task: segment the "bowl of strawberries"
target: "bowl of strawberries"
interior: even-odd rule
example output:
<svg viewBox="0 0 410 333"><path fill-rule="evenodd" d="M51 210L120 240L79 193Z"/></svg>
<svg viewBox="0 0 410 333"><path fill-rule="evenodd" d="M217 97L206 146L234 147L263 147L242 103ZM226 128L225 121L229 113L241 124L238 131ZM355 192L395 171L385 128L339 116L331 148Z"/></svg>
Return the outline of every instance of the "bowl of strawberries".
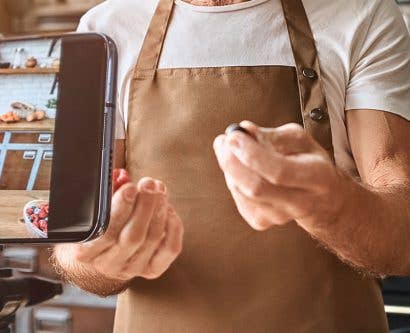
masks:
<svg viewBox="0 0 410 333"><path fill-rule="evenodd" d="M29 233L35 238L47 238L48 225L49 205L47 201L43 200L33 200L25 204L23 210L24 222Z"/></svg>

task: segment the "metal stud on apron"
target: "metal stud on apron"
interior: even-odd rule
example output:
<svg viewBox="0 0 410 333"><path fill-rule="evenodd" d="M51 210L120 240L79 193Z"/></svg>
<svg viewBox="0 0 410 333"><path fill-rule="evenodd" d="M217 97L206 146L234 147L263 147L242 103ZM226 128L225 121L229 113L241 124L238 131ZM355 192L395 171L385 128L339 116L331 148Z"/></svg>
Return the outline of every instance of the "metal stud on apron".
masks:
<svg viewBox="0 0 410 333"><path fill-rule="evenodd" d="M135 279L129 289L119 297L115 332L315 332L388 332L378 283L371 279L363 277L321 247L305 232L294 223L264 232L253 231L240 216L227 189L212 148L213 139L225 130L227 125L247 119L266 127L275 127L291 122L301 123L332 156L331 132L326 102L321 85L321 76L315 43L301 0L283 0L282 3L297 68L284 66L157 69L164 40L174 4L174 0L160 0L148 30L131 82L127 142L127 167L133 180L147 175L163 180L169 188L170 199L185 224L184 250L181 256L164 276L157 280Z"/></svg>

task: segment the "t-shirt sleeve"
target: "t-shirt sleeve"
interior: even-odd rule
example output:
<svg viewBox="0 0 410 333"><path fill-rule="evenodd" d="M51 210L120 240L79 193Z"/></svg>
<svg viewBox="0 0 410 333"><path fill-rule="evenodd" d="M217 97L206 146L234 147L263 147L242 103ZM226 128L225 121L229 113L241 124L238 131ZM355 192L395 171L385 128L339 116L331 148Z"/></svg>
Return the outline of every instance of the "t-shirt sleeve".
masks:
<svg viewBox="0 0 410 333"><path fill-rule="evenodd" d="M401 13L398 7L393 0L379 0L376 7L366 16L367 26L361 26L364 31L361 37L357 37L355 43L352 47L352 66L346 93L346 110L355 109L374 109L394 113L410 121L410 36Z"/></svg>
<svg viewBox="0 0 410 333"><path fill-rule="evenodd" d="M117 103L115 117L115 132L114 137L119 140L121 139L125 139L125 125L123 116L122 103ZM89 32L96 31L92 26L87 14L83 16L77 28L77 32L84 33ZM118 89L117 92L117 101L120 101Z"/></svg>

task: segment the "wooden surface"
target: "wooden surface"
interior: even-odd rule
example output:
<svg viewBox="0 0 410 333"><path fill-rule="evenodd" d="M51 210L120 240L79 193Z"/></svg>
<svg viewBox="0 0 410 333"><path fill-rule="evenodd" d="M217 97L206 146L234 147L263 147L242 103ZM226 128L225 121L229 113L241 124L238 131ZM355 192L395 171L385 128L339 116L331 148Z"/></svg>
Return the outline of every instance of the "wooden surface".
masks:
<svg viewBox="0 0 410 333"><path fill-rule="evenodd" d="M56 74L60 71L59 70L58 68L25 68L11 69L13 68L4 69L0 68L0 75L17 75L32 74L30 75L37 74Z"/></svg>
<svg viewBox="0 0 410 333"><path fill-rule="evenodd" d="M24 223L19 221L23 218L23 209L26 203L30 201L39 199L44 200L49 200L49 191L14 191L4 190L0 192L0 238L26 238L30 236Z"/></svg>
<svg viewBox="0 0 410 333"><path fill-rule="evenodd" d="M0 177L0 190L26 190L34 160L23 159L24 151L15 151L9 150L7 154L4 166L3 171ZM50 186L52 162L51 160L41 160L40 166L35 181L33 189L36 190L49 190Z"/></svg>
<svg viewBox="0 0 410 333"><path fill-rule="evenodd" d="M24 151L8 151L7 153L3 171L0 178L0 190L26 190L29 178L33 165L34 160L23 159ZM0 215L1 217L1 210Z"/></svg>
<svg viewBox="0 0 410 333"><path fill-rule="evenodd" d="M24 150L8 150L6 156L4 167L1 175L0 176L0 190L25 190L31 173L34 161L34 160L23 159L24 154ZM52 161L42 159L39 168L33 190L50 190L51 169ZM30 151L30 145L35 144L42 144L38 142L40 133L32 133L23 131L13 132L10 140L10 144L26 144L26 151ZM3 140L4 132L0 132L0 144ZM53 138L51 138L51 145L53 142Z"/></svg>
<svg viewBox="0 0 410 333"><path fill-rule="evenodd" d="M50 184L51 177L52 161L50 160L42 160L41 163L33 189L36 190L49 190L51 185Z"/></svg>
<svg viewBox="0 0 410 333"><path fill-rule="evenodd" d="M52 119L48 118L46 119L37 121L29 122L28 122L24 120L20 120L19 122L13 123L5 123L0 121L0 131L40 131L53 132L54 130L55 123L55 119Z"/></svg>

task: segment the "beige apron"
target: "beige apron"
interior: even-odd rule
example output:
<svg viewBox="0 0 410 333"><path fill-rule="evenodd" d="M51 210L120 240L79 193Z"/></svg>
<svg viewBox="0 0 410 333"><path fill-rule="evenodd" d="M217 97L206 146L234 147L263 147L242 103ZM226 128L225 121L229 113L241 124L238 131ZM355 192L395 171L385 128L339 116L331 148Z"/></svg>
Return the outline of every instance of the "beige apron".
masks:
<svg viewBox="0 0 410 333"><path fill-rule="evenodd" d="M302 2L298 0L283 0L283 7L297 68L284 66L158 69L159 58L175 0L160 0L148 30L131 82L127 144L127 167L133 180L148 175L162 180L168 185L171 201L182 218L186 229L183 254L162 278L151 281L136 278L128 290L119 297L115 332L338 332L388 332L379 286L374 280L363 277L323 249L304 231L294 223L262 232L253 231L240 216L227 189L212 148L213 139L230 124L246 119L253 121L262 126L273 127L292 122L301 123L333 157L331 132L315 44Z"/></svg>

